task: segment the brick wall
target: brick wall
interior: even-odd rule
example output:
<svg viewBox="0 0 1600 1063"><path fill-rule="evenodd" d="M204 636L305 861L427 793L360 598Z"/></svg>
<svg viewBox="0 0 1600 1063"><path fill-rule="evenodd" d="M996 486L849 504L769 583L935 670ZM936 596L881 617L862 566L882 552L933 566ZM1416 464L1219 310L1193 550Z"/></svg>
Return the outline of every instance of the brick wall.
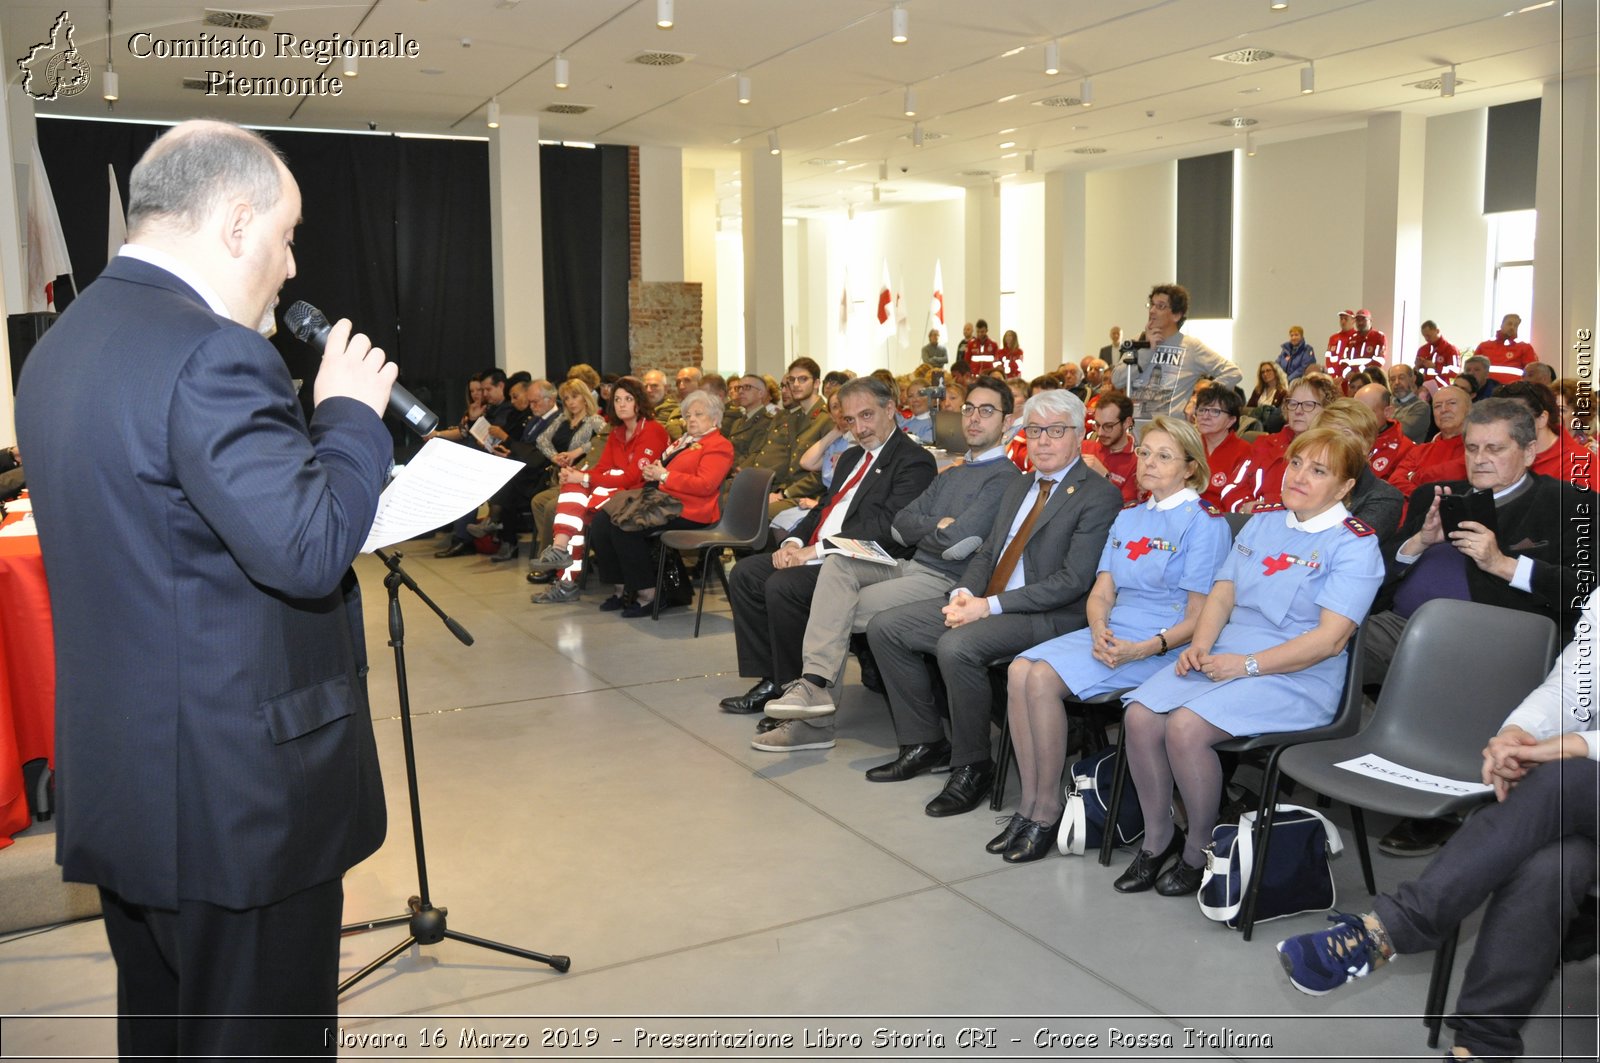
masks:
<svg viewBox="0 0 1600 1063"><path fill-rule="evenodd" d="M650 369L661 369L670 379L680 367L703 365L701 284L697 282L645 282L641 281L639 156L637 147L629 147L629 342L631 370L636 375Z"/></svg>

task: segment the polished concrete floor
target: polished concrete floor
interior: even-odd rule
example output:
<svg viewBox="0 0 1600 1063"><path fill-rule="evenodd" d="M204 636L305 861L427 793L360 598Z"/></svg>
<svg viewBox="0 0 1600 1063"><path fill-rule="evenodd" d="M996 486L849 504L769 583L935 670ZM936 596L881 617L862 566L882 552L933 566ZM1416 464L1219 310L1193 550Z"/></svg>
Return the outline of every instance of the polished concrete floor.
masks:
<svg viewBox="0 0 1600 1063"><path fill-rule="evenodd" d="M562 606L530 606L521 566L471 558L433 560L433 543L409 543L408 568L477 641L461 647L414 597L404 598L411 693L433 902L449 909L450 929L573 958L569 974L453 941L407 951L343 997L344 1054L353 1058L486 1055L690 1058L697 1054L647 1039L717 1029L793 1035L797 1048L730 1053L748 1058L852 1055L1149 1058L1431 1059L1419 1019L1432 956L1409 957L1326 998L1301 996L1284 979L1272 943L1324 923L1318 914L1261 925L1253 942L1201 917L1193 900L1115 894L1110 884L1128 855L1104 869L1091 859L1057 857L1013 867L982 851L997 826L988 810L936 821L921 812L940 780L872 786L860 774L893 751L885 703L851 681L844 692L836 748L781 756L750 749L753 720L717 712L716 701L749 685L736 675L731 625L720 590L713 593L700 639L688 609L634 622L596 611L597 598ZM115 1052L108 1022L71 1018L115 1011L115 980L101 924L92 920L0 941L4 1058L86 1058ZM379 563L362 558L374 709L390 804L388 843L346 877L346 918L355 922L401 912L417 881ZM1597 969L1593 960L1563 968L1526 1030L1529 1057L1595 1058ZM342 964L349 975L404 935L394 928L345 939ZM1366 899L1353 849L1334 862L1342 908L1363 911ZM529 1047L492 1052L461 1044L461 1030L529 1037ZM1378 857L1380 889L1418 871L1420 863ZM1476 921L1466 927L1454 985L1470 952ZM405 1049L372 1049L386 1035Z"/></svg>

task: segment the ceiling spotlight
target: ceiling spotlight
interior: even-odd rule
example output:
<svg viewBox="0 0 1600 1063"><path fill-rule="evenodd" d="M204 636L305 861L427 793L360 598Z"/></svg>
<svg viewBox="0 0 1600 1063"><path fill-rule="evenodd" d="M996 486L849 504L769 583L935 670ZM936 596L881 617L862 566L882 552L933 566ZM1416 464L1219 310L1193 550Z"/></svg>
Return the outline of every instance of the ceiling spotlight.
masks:
<svg viewBox="0 0 1600 1063"><path fill-rule="evenodd" d="M1270 0L1269 7L1271 11L1282 11L1287 9L1289 5L1288 0Z"/></svg>
<svg viewBox="0 0 1600 1063"><path fill-rule="evenodd" d="M358 76L358 57L354 54L344 57L342 75L348 78L353 78Z"/></svg>
<svg viewBox="0 0 1600 1063"><path fill-rule="evenodd" d="M1440 78L1440 97L1449 98L1455 96L1456 82L1456 66L1452 63L1450 67Z"/></svg>
<svg viewBox="0 0 1600 1063"><path fill-rule="evenodd" d="M904 91L903 110L904 115L908 117L912 117L916 115L917 111L914 88L907 86Z"/></svg>
<svg viewBox="0 0 1600 1063"><path fill-rule="evenodd" d="M119 89L119 76L108 65L103 81L103 98L109 102L114 102L120 98Z"/></svg>
<svg viewBox="0 0 1600 1063"><path fill-rule="evenodd" d="M1059 73L1060 65L1060 53L1058 40L1050 40L1045 46L1044 72L1053 77Z"/></svg>
<svg viewBox="0 0 1600 1063"><path fill-rule="evenodd" d="M557 54L554 61L554 84L557 89L568 89L570 82L570 69L569 62L564 56Z"/></svg>
<svg viewBox="0 0 1600 1063"><path fill-rule="evenodd" d="M768 143L769 153L775 156L781 153L778 133L774 130L768 133Z"/></svg>
<svg viewBox="0 0 1600 1063"><path fill-rule="evenodd" d="M1029 150L1024 157L1024 172L1031 173L1035 172L1035 158L1036 154L1034 150Z"/></svg>
<svg viewBox="0 0 1600 1063"><path fill-rule="evenodd" d="M924 134L920 122L914 124L912 134L912 140L915 148L919 148L923 147L924 139Z"/></svg>
<svg viewBox="0 0 1600 1063"><path fill-rule="evenodd" d="M1094 101L1092 80L1086 76L1082 81L1080 89L1080 98L1082 107L1088 107L1092 106Z"/></svg>
<svg viewBox="0 0 1600 1063"><path fill-rule="evenodd" d="M497 98L492 98L487 106L486 123L488 128L493 129L499 128L500 124L500 109Z"/></svg>
<svg viewBox="0 0 1600 1063"><path fill-rule="evenodd" d="M737 102L742 105L748 105L751 101L751 81L748 76L741 74L736 78Z"/></svg>
<svg viewBox="0 0 1600 1063"><path fill-rule="evenodd" d="M1248 131L1245 135L1245 153L1247 157L1255 157L1256 151L1252 135Z"/></svg>
<svg viewBox="0 0 1600 1063"><path fill-rule="evenodd" d="M908 13L901 4L897 3L893 6L891 13L891 41L895 44L905 44L908 40L908 28L909 20Z"/></svg>
<svg viewBox="0 0 1600 1063"><path fill-rule="evenodd" d="M656 25L663 29L671 29L674 24L673 12L674 0L657 0L656 5L657 10Z"/></svg>
<svg viewBox="0 0 1600 1063"><path fill-rule="evenodd" d="M1315 90L1315 82L1314 63L1308 62L1307 66L1303 68L1300 73L1300 94L1312 94Z"/></svg>
<svg viewBox="0 0 1600 1063"><path fill-rule="evenodd" d="M888 181L888 164L887 160L881 160L879 166L879 181Z"/></svg>

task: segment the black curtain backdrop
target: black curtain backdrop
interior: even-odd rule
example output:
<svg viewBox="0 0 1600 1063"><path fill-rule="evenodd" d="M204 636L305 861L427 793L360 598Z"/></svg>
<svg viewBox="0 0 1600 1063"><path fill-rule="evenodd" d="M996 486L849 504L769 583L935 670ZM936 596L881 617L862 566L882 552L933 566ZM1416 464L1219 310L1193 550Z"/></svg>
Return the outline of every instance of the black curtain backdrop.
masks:
<svg viewBox="0 0 1600 1063"><path fill-rule="evenodd" d="M573 364L588 363L603 373L628 373L630 362L628 343L628 148L604 145L593 149L546 145L540 148L547 377L559 382Z"/></svg>
<svg viewBox="0 0 1600 1063"><path fill-rule="evenodd" d="M1483 214L1534 209L1536 205L1537 167L1541 105L1539 97L1513 103L1488 107L1486 166L1483 199Z"/></svg>
<svg viewBox="0 0 1600 1063"><path fill-rule="evenodd" d="M1190 293L1189 317L1199 319L1232 317L1231 284L1233 169L1233 152L1226 152L1178 160L1177 203L1177 279Z"/></svg>
<svg viewBox="0 0 1600 1063"><path fill-rule="evenodd" d="M303 220L296 232L296 275L282 289L280 307L305 298L333 318L348 317L401 365L401 380L449 424L464 411L466 377L495 364L487 143L347 134L272 131L265 135L284 153L301 189ZM79 288L87 285L106 264L107 163L115 168L126 207L128 174L142 153L166 127L127 123L38 120L39 147L51 182ZM281 329L274 341L309 402L319 354ZM402 455L417 445L409 431L390 424Z"/></svg>

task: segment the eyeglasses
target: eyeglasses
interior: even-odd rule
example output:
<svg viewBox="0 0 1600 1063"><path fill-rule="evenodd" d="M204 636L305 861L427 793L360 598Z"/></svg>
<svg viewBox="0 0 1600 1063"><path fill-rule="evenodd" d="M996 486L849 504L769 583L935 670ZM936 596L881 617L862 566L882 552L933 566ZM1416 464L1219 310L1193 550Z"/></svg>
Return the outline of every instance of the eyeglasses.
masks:
<svg viewBox="0 0 1600 1063"><path fill-rule="evenodd" d="M734 385L734 390L766 390L765 385L752 383L739 383Z"/></svg>
<svg viewBox="0 0 1600 1063"><path fill-rule="evenodd" d="M1164 302L1148 301L1145 308L1167 312L1171 312L1171 307L1170 303Z"/></svg>
<svg viewBox="0 0 1600 1063"><path fill-rule="evenodd" d="M1216 406L1209 406L1196 409L1195 413L1196 417L1213 417L1225 415L1226 411L1224 408Z"/></svg>
<svg viewBox="0 0 1600 1063"><path fill-rule="evenodd" d="M1037 439L1042 435L1047 435L1053 439L1060 439L1066 436L1068 432L1076 429L1075 425L1065 424L1039 425L1029 424L1022 429L1023 434L1030 439Z"/></svg>
<svg viewBox="0 0 1600 1063"><path fill-rule="evenodd" d="M964 403L960 408L960 413L965 417L969 417L976 413L983 419L987 419L1001 412L998 408L990 404L975 405L971 403Z"/></svg>
<svg viewBox="0 0 1600 1063"><path fill-rule="evenodd" d="M783 378L782 383L792 385L811 382L813 378L808 375L799 376L795 375L790 375Z"/></svg>
<svg viewBox="0 0 1600 1063"><path fill-rule="evenodd" d="M1123 422L1120 419L1108 421L1103 421L1096 419L1094 426L1097 431L1102 433L1113 430Z"/></svg>
<svg viewBox="0 0 1600 1063"><path fill-rule="evenodd" d="M1187 456L1164 450L1160 451L1154 451L1144 445L1135 449L1135 454L1138 459L1147 462L1151 461L1164 464L1187 460Z"/></svg>
<svg viewBox="0 0 1600 1063"><path fill-rule="evenodd" d="M1288 409L1295 412L1308 412L1319 408L1323 405L1320 401L1310 400L1298 401L1292 400L1287 403Z"/></svg>

